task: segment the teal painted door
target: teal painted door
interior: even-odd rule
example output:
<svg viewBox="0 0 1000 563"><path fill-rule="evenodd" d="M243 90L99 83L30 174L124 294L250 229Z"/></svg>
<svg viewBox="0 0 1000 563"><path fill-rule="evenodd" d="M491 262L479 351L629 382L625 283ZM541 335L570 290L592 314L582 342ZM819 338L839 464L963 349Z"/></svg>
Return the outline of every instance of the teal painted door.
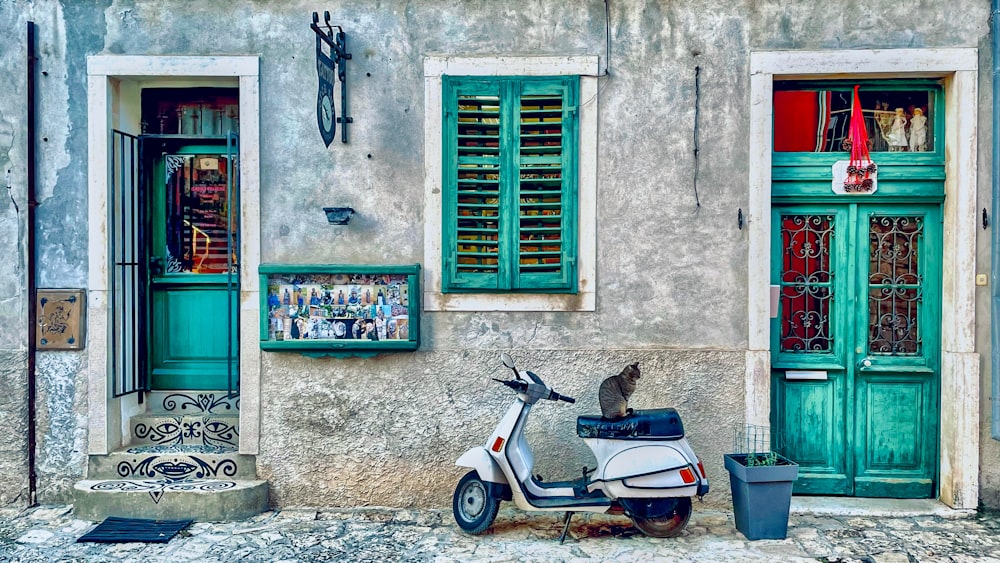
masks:
<svg viewBox="0 0 1000 563"><path fill-rule="evenodd" d="M774 205L772 213L772 281L779 293L777 318L772 319L772 426L779 441L775 448L801 465L795 493L924 499L936 495L937 458L941 233L940 204L830 203Z"/></svg>
<svg viewBox="0 0 1000 563"><path fill-rule="evenodd" d="M184 147L159 155L152 183L152 228L150 292L150 380L153 389L218 390L231 389L237 372L237 274L237 195L233 158L221 147Z"/></svg>

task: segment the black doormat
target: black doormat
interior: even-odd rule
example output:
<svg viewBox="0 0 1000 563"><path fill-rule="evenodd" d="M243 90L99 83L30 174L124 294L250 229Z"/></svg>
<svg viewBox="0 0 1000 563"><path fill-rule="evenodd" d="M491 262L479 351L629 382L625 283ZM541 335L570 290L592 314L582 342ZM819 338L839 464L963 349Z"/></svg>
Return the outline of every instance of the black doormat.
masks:
<svg viewBox="0 0 1000 563"><path fill-rule="evenodd" d="M166 543L182 530L191 524L193 520L180 520L166 521L112 517L108 517L95 528L77 540L77 542L122 543L131 542Z"/></svg>

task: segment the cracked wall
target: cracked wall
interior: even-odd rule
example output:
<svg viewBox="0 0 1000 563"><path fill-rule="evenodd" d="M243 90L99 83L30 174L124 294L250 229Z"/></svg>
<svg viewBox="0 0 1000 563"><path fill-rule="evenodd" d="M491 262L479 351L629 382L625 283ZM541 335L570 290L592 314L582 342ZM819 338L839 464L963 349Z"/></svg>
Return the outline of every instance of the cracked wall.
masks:
<svg viewBox="0 0 1000 563"><path fill-rule="evenodd" d="M26 324L28 311L26 232L28 208L27 117L27 22L34 21L36 32L36 132L35 159L36 283L39 288L86 288L87 259L86 184L86 89L85 56L102 45L89 46L78 37L93 28L85 20L103 17L94 4L71 3L69 20L58 2L0 1L0 26L11 47L0 52L0 69L9 77L0 100L0 164L8 196L0 199L0 248L5 258L0 263L0 354L4 375L0 380L0 422L11 431L0 452L0 505L28 503L28 380L26 354L28 339L35 336ZM36 457L37 491L40 502L71 502L72 478L81 476L85 466L79 454L86 412L81 403L86 387L82 367L85 352L54 353L37 359ZM53 361L60 367L45 371ZM83 13L72 14L74 8L84 8ZM74 416L62 415L68 408Z"/></svg>
<svg viewBox="0 0 1000 563"><path fill-rule="evenodd" d="M0 99L0 166L7 197L0 197L0 250L6 258L0 262L0 422L8 431L8 438L0 442L0 506L11 505L24 506L29 503L27 448L28 407L27 402L26 340L27 296L24 268L24 238L25 218L21 210L26 208L26 165L27 153L24 117L26 113L26 19L12 5L0 4L0 29L9 30L9 47L0 52L0 69L8 78L4 87L5 93Z"/></svg>

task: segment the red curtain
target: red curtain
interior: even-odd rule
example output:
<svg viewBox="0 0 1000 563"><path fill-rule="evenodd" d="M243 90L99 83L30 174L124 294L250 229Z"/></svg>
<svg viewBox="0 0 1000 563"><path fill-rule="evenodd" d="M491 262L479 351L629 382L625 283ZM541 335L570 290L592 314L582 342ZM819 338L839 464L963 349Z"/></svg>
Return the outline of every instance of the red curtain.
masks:
<svg viewBox="0 0 1000 563"><path fill-rule="evenodd" d="M810 152L826 150L826 130L829 120L829 91L775 91L774 98L774 152Z"/></svg>

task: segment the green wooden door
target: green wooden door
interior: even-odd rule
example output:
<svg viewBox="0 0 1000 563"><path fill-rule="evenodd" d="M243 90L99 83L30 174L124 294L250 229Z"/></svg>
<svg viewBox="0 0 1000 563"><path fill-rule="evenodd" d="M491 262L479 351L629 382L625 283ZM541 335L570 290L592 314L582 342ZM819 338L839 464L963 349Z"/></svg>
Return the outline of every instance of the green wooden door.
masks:
<svg viewBox="0 0 1000 563"><path fill-rule="evenodd" d="M795 493L904 498L934 497L937 462L941 224L939 204L843 203L833 200L829 203L774 205L772 213L772 282L779 290L778 315L772 321L772 424L780 441L777 449L800 464L800 475L795 485Z"/></svg>
<svg viewBox="0 0 1000 563"><path fill-rule="evenodd" d="M224 146L174 148L158 155L152 182L152 226L150 294L150 380L153 389L218 390L231 389L237 372L237 274L237 195L234 170L235 160Z"/></svg>

